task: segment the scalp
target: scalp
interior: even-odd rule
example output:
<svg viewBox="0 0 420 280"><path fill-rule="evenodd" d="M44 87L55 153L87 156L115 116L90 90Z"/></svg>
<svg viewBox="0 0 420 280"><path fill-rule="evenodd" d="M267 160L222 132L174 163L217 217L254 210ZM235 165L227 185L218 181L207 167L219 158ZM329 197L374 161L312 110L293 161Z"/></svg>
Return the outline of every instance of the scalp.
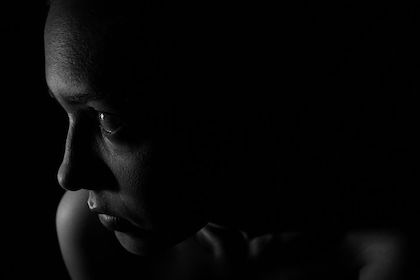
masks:
<svg viewBox="0 0 420 280"><path fill-rule="evenodd" d="M110 5L110 1L99 1L57 0L51 5L45 28L46 67L62 76L58 78L74 84L83 83L111 91L115 89L121 91L121 86L130 87L132 83L139 83L160 77L157 72L164 68L158 65L163 61L164 49L168 50L171 46L169 32L170 27L169 20L164 17L165 8L148 6L147 2L142 1L141 7L133 1L129 1L123 5Z"/></svg>
<svg viewBox="0 0 420 280"><path fill-rule="evenodd" d="M68 4L71 1L55 1L50 9L46 23L44 33L46 56L46 63L47 69L52 69L55 73L59 73L63 76L62 79L72 83L79 83L84 79L89 77L88 73L93 71L92 67L96 64L95 55L98 51L94 46L100 38L100 30L97 29L98 23L93 17L87 15L83 9L79 9Z"/></svg>

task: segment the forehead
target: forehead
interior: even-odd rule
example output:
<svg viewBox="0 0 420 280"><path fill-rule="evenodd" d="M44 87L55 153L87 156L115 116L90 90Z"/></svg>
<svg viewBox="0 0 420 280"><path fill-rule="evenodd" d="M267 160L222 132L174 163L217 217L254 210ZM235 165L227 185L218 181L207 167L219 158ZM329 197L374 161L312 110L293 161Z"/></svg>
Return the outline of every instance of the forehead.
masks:
<svg viewBox="0 0 420 280"><path fill-rule="evenodd" d="M216 100L217 89L211 72L201 60L209 55L198 46L204 45L197 37L202 33L192 32L190 21L186 20L185 12L176 3L168 2L165 7L157 6L138 7L133 0L128 0L122 5L107 5L109 1L75 0L55 0L50 9L45 28L46 76L48 85L53 92L69 93L83 91L92 91L121 96L129 95L158 104L166 103L175 106L195 100L201 104L207 104L211 100ZM145 4L149 1L138 1Z"/></svg>
<svg viewBox="0 0 420 280"><path fill-rule="evenodd" d="M152 72L156 67L153 63L157 54L150 46L153 39L145 29L141 19L132 16L131 12L120 9L112 10L106 6L107 1L73 1L55 0L51 6L45 27L46 76L48 84L53 92L71 88L75 91L84 90L92 90L121 91L123 86L131 91L132 87L149 80L157 74Z"/></svg>

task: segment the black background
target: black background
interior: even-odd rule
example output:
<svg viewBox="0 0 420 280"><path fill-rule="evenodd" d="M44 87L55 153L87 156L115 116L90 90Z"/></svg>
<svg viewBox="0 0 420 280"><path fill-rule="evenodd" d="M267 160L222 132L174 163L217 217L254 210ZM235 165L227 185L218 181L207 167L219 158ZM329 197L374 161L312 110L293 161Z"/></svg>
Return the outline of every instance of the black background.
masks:
<svg viewBox="0 0 420 280"><path fill-rule="evenodd" d="M234 76L219 74L239 82L247 75L266 81L262 84L255 83L253 90L260 85L265 94L257 92L260 103L271 93L279 92L278 88L293 89L294 98L286 98L297 106L296 131L293 146L299 152L295 163L308 162L295 174L290 175L297 188L307 193L308 205L319 207L318 214L327 216L333 211L341 211L347 224L365 227L387 226L409 228L415 223L418 158L418 74L419 56L417 7L365 1L338 4L315 4L292 7L271 8L247 6L239 13L223 8L223 17L228 18L232 15L254 21L243 26L263 26L262 32L255 28L250 32L236 33L239 37L231 37L227 31L223 35L226 40L236 43L250 34L256 38L254 44L266 63L258 64L259 60L239 55L233 44L229 51L234 57L224 70L255 63L261 71ZM56 174L62 155L67 126L66 114L47 93L44 77L43 30L46 8L42 1L17 1L0 5L1 105L1 159L2 163L1 204L1 279L20 279L29 274L34 278L66 279L55 230L55 210L63 192L56 182ZM324 190L311 188L314 179L325 184ZM319 196L325 194L323 201L311 201L312 194ZM303 170L309 172L307 176L301 176ZM301 162L302 156L310 160ZM328 160L319 159L327 155Z"/></svg>
<svg viewBox="0 0 420 280"><path fill-rule="evenodd" d="M46 14L46 7L42 1L9 1L0 5L0 45L1 67L1 118L4 125L1 134L2 188L1 197L1 258L0 279L66 279L67 275L59 251L55 228L55 210L63 191L56 182L56 174L60 161L66 130L66 115L49 96L46 88L44 75L43 26Z"/></svg>

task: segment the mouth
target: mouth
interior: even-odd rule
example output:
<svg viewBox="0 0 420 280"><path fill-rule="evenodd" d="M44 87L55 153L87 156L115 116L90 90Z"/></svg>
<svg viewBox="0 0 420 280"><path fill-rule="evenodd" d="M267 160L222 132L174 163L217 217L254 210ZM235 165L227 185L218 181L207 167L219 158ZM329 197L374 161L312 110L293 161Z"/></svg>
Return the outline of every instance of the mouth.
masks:
<svg viewBox="0 0 420 280"><path fill-rule="evenodd" d="M144 238L150 236L151 233L136 226L128 220L118 216L111 214L105 206L97 201L90 191L89 196L87 203L91 212L97 215L100 222L105 228L111 231L115 231L129 234L135 236Z"/></svg>
<svg viewBox="0 0 420 280"><path fill-rule="evenodd" d="M127 232L131 232L140 230L126 220L122 218L102 213L97 213L99 220L104 227L112 231Z"/></svg>
<svg viewBox="0 0 420 280"><path fill-rule="evenodd" d="M151 239L153 236L152 232L145 230L134 225L126 219L119 217L103 213L99 213L95 211L92 211L97 215L99 220L103 226L107 229L111 231L123 233L136 238L145 239Z"/></svg>

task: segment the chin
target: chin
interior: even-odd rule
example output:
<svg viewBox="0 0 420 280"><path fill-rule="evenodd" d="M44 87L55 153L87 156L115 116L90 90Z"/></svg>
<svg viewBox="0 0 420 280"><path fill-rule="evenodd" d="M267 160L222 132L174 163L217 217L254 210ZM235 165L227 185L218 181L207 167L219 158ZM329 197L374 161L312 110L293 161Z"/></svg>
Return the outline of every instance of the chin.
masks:
<svg viewBox="0 0 420 280"><path fill-rule="evenodd" d="M115 235L117 239L123 248L129 252L136 255L141 256L148 256L157 254L175 245L169 245L164 242L165 241L148 238L144 238L131 235L127 233L115 231Z"/></svg>

